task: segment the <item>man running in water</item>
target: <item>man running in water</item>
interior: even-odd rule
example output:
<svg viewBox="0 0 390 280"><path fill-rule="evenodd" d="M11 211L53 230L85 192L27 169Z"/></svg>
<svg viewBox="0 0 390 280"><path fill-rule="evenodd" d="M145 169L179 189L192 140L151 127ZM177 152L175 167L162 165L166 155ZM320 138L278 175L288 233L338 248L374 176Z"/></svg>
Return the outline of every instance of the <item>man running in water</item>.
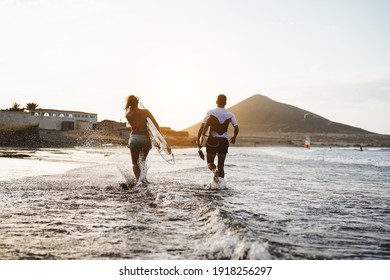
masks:
<svg viewBox="0 0 390 280"><path fill-rule="evenodd" d="M225 95L222 94L217 97L216 103L218 108L208 111L198 132L198 145L201 149L201 144L200 140L202 136L206 134L208 129L210 128L209 136L206 143L207 161L208 168L214 173L214 180L219 183L219 177L224 178L225 174L224 169L224 165L229 145L228 137L227 133L230 122L234 128L234 135L230 139L230 143L235 144L239 129L238 124L234 115L234 114L225 109L227 99ZM214 162L215 158L218 154L218 170Z"/></svg>

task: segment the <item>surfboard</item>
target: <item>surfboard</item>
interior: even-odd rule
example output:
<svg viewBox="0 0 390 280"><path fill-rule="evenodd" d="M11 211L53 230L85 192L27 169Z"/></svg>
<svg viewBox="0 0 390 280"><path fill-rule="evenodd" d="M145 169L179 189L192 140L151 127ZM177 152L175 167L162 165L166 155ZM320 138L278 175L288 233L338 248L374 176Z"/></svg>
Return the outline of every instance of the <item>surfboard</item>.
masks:
<svg viewBox="0 0 390 280"><path fill-rule="evenodd" d="M201 159L204 160L205 160L205 156L202 150L203 147L205 147L207 140L208 136L204 134L202 134L199 140L200 140L198 144L199 144L199 148L198 153Z"/></svg>
<svg viewBox="0 0 390 280"><path fill-rule="evenodd" d="M150 139L153 146L163 158L166 161L171 164L175 164L175 161L173 152L171 147L165 139L158 130L151 119L148 116L146 119ZM140 108L145 109L145 108L142 103L139 103Z"/></svg>

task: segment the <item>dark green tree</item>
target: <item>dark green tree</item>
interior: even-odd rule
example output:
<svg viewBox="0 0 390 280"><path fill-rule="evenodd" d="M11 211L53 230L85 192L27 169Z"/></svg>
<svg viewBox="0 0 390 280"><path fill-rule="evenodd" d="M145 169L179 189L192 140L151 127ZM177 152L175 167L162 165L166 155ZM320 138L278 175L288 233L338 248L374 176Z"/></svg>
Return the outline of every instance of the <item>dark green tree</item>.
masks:
<svg viewBox="0 0 390 280"><path fill-rule="evenodd" d="M20 108L20 104L16 102L14 103L13 103L12 107L8 110L12 111L23 111L23 108Z"/></svg>
<svg viewBox="0 0 390 280"><path fill-rule="evenodd" d="M38 108L39 107L38 103L29 102L31 103L27 103L26 106L26 110L34 110Z"/></svg>

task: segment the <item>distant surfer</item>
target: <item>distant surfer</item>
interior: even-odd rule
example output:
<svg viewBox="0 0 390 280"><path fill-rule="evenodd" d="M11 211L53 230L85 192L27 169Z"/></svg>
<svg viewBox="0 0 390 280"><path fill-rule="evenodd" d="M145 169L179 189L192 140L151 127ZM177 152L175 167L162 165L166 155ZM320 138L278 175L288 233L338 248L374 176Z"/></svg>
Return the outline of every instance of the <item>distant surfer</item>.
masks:
<svg viewBox="0 0 390 280"><path fill-rule="evenodd" d="M220 178L225 178L224 166L226 155L228 152L229 143L228 138L228 133L227 133L229 124L232 124L234 128L234 135L230 139L230 143L235 144L239 129L237 121L234 114L229 111L225 108L228 99L222 94L217 97L216 103L218 107L207 112L205 117L198 132L198 145L200 149L202 144L201 138L207 134L208 129L210 129L208 137L205 145L207 154L206 156L208 168L214 173L214 179L217 183ZM218 169L214 162L216 156L218 156Z"/></svg>
<svg viewBox="0 0 390 280"><path fill-rule="evenodd" d="M138 183L140 179L141 173L141 167L145 166L146 159L150 150L152 146L147 127L147 118L149 117L152 121L158 130L160 130L159 126L157 122L151 113L146 109L140 109L138 106L139 101L137 96L131 95L127 97L127 99L125 108L126 112L126 118L132 129L128 145L130 150L132 161L134 175ZM142 183L147 182L145 173L145 178L141 178Z"/></svg>
<svg viewBox="0 0 390 280"><path fill-rule="evenodd" d="M305 138L304 145L307 149L309 149L311 148L311 143L310 136L308 136Z"/></svg>

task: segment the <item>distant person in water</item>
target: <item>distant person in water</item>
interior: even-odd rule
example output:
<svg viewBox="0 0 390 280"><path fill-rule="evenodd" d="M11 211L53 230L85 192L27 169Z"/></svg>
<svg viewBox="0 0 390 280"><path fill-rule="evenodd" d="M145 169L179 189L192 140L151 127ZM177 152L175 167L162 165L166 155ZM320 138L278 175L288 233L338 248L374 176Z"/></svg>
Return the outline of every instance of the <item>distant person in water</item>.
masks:
<svg viewBox="0 0 390 280"><path fill-rule="evenodd" d="M147 109L142 109L138 108L139 98L133 95L129 95L127 99L125 110L126 110L126 118L132 129L130 136L128 145L131 153L133 172L138 183L141 175L141 166L144 166L147 157L150 150L152 146L147 127L147 117L149 117L152 121L158 130L160 130L159 126L157 122L153 116ZM146 177L141 179L147 182Z"/></svg>
<svg viewBox="0 0 390 280"><path fill-rule="evenodd" d="M234 135L230 139L230 143L235 144L239 129L237 121L234 114L225 109L227 98L225 95L221 94L217 98L216 102L217 106L215 109L208 111L204 119L198 132L198 145L201 149L201 136L207 134L207 130L209 129L209 135L206 144L206 150L207 154L206 156L208 168L214 173L214 180L219 183L219 178L224 178L225 174L224 167L226 156L228 152L229 143L228 138L228 128L229 124L232 124L234 128ZM218 168L214 163L215 157L218 156Z"/></svg>

